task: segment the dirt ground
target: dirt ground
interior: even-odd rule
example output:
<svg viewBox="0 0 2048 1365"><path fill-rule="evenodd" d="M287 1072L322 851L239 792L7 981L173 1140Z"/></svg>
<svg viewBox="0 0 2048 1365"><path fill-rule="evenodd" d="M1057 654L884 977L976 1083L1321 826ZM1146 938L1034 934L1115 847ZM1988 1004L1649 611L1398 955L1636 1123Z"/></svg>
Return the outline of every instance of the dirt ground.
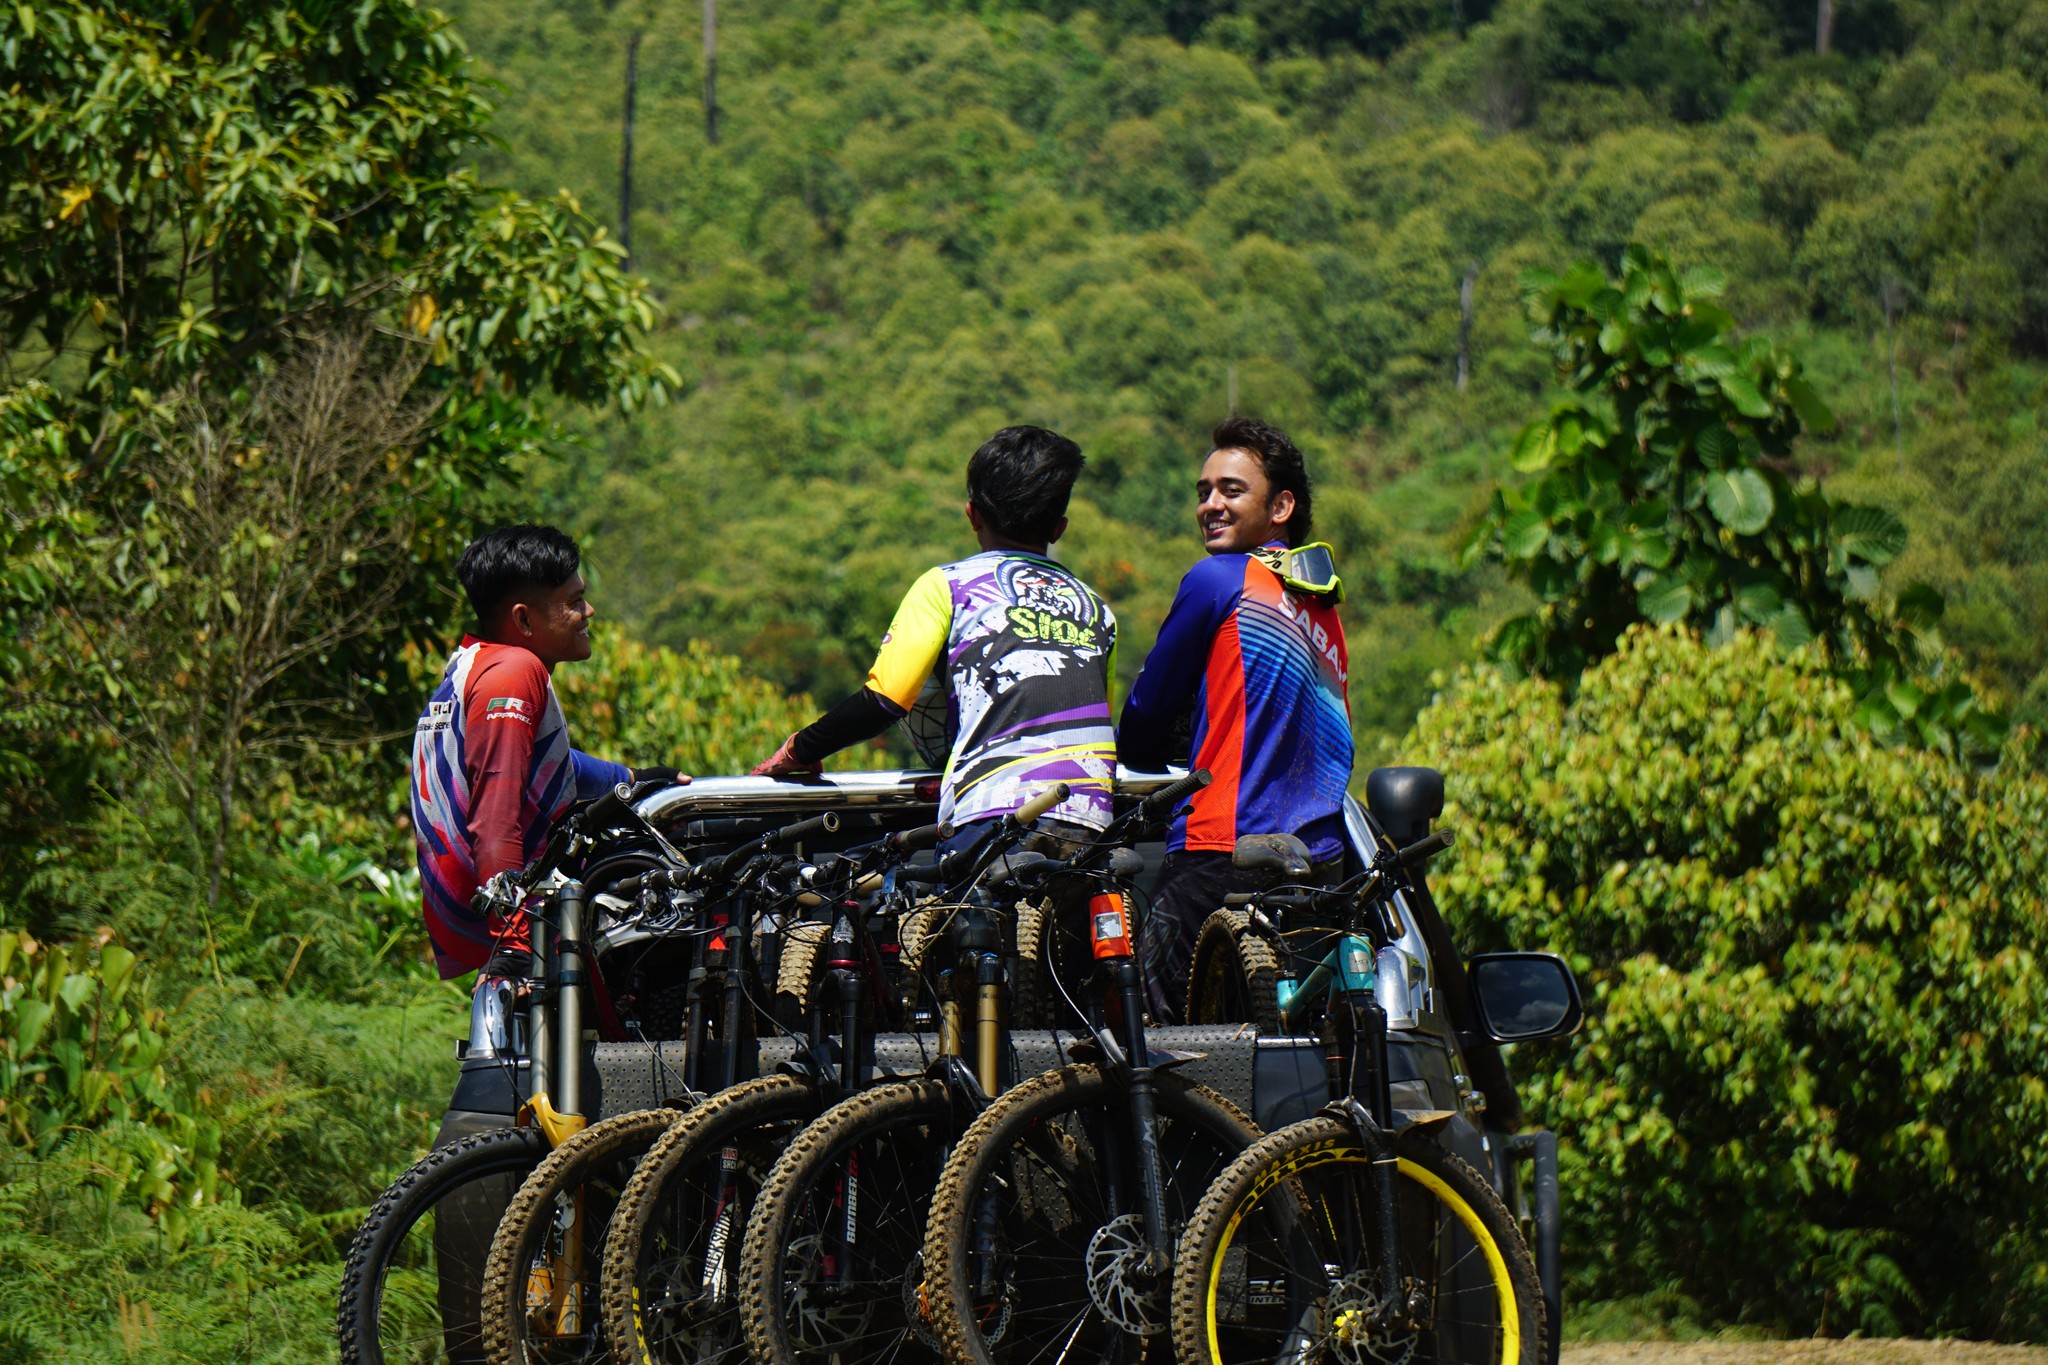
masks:
<svg viewBox="0 0 2048 1365"><path fill-rule="evenodd" d="M1564 1345L1561 1365L2048 1365L2048 1347L1991 1345L1965 1342L1890 1340L1856 1341L1805 1340L1788 1342L1652 1342Z"/></svg>

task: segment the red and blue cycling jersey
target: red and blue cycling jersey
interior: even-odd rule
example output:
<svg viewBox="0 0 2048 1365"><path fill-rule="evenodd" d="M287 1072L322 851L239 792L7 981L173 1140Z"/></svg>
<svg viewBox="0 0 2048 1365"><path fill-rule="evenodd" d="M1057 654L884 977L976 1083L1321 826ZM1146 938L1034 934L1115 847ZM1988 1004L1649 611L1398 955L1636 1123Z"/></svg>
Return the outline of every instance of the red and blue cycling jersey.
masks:
<svg viewBox="0 0 2048 1365"><path fill-rule="evenodd" d="M527 649L465 637L449 662L416 727L412 764L412 812L427 929L441 975L447 979L481 967L498 948L525 948L527 941L524 921L489 923L471 907L476 890L498 872L519 869L540 853L554 823L579 796L592 797L631 777L629 769L574 750L545 663Z"/></svg>
<svg viewBox="0 0 2048 1365"><path fill-rule="evenodd" d="M1343 804L1354 760L1347 694L1348 653L1333 599L1287 587L1275 571L1253 554L1214 554L1188 571L1127 700L1118 733L1118 757L1133 769L1160 770L1173 756L1172 736L1182 717L1191 717L1191 766L1209 769L1213 782L1193 796L1190 813L1176 821L1168 836L1168 850L1229 852L1242 834L1288 832L1303 838L1318 861L1339 856L1344 848Z"/></svg>

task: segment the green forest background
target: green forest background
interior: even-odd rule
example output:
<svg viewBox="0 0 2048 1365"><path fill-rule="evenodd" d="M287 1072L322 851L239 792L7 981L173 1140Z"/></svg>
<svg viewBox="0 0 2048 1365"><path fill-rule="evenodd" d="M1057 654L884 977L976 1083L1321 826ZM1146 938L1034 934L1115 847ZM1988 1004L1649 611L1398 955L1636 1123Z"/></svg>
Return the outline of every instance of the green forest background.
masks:
<svg viewBox="0 0 2048 1365"><path fill-rule="evenodd" d="M449 567L470 533L515 515L555 519L581 536L606 631L561 691L583 748L702 773L739 771L860 678L897 598L922 568L972 549L959 509L964 458L996 426L1032 420L1073 435L1090 459L1061 550L1118 608L1128 680L1192 556L1191 485L1211 422L1235 409L1282 423L1310 455L1320 528L1343 566L1360 771L1391 759L1443 766L1461 839L1439 891L1469 945L1564 951L1589 992L1588 1031L1516 1057L1534 1115L1564 1140L1572 1335L1902 1332L2048 1341L2048 1024L2043 1023L2048 797L2034 732L2048 707L2043 381L2048 379L2048 3L1757 0L1038 3L780 0L720 10L712 138L701 4L535 0L190 3L64 1L0 13L0 381L0 787L0 1361L329 1359L338 1262L366 1205L432 1139L467 995L427 966L403 798L405 733L461 619ZM620 214L628 53L634 78L631 214ZM1676 414L1662 429L1623 420L1648 382ZM1570 618L1590 591L1622 604L1587 639Z"/></svg>

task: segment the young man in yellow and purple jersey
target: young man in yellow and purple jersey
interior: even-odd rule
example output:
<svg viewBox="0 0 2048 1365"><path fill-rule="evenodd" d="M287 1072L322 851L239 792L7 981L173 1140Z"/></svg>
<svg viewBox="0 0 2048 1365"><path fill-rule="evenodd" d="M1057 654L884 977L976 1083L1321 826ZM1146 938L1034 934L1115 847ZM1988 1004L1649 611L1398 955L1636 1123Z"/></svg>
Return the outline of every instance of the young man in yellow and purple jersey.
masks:
<svg viewBox="0 0 2048 1365"><path fill-rule="evenodd" d="M1006 815L1055 782L1067 782L1072 794L1040 822L1051 832L1077 837L1102 829L1109 820L1117 754L1109 704L1117 623L1107 604L1076 575L1049 557L1050 546L1065 532L1070 491L1085 461L1077 444L1044 428L1016 425L997 432L975 452L968 464L966 515L982 548L979 554L928 571L911 586L885 635L865 687L789 739L753 772L770 776L816 770L824 756L878 735L908 714L935 673L943 682L950 753L942 782L939 817L957 826L956 844L979 833L979 823Z"/></svg>

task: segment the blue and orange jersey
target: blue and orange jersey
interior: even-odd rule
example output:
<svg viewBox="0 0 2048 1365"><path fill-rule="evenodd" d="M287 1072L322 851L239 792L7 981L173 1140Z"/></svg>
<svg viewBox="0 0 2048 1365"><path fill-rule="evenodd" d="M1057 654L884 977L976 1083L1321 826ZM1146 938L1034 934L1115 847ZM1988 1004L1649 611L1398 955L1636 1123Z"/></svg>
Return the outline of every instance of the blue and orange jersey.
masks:
<svg viewBox="0 0 2048 1365"><path fill-rule="evenodd" d="M1301 836L1317 860L1339 856L1344 847L1343 803L1354 759L1347 695L1348 653L1333 600L1286 587L1278 574L1253 554L1212 555L1187 573L1127 700L1118 733L1119 758L1130 767L1157 771L1171 759L1171 736L1183 716L1191 718L1191 765L1210 770L1212 783L1192 798L1192 810L1169 831L1168 849L1229 852L1243 834L1287 832Z"/></svg>
<svg viewBox="0 0 2048 1365"><path fill-rule="evenodd" d="M444 979L481 967L498 947L525 947L525 924L488 924L471 907L476 890L498 872L519 869L541 852L553 824L579 796L594 796L631 776L626 766L595 759L570 747L567 727L544 663L527 649L464 637L417 723L412 761L411 803L427 930Z"/></svg>

